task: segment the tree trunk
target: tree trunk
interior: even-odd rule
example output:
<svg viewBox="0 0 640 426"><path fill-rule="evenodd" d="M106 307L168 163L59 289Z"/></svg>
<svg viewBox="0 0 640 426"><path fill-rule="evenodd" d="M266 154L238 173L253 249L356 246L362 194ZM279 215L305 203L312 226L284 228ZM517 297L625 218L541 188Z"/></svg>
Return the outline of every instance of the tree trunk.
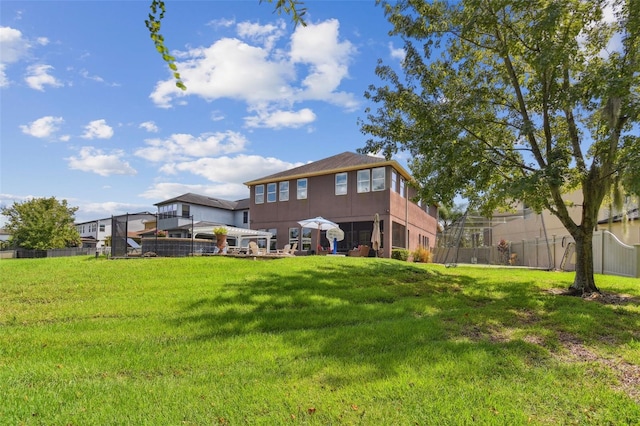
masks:
<svg viewBox="0 0 640 426"><path fill-rule="evenodd" d="M593 247L592 243L593 237L593 229L585 230L579 227L577 232L573 236L575 240L576 248L576 273L573 284L568 288L571 292L577 295L587 296L593 293L600 293L599 289L595 286L593 260Z"/></svg>

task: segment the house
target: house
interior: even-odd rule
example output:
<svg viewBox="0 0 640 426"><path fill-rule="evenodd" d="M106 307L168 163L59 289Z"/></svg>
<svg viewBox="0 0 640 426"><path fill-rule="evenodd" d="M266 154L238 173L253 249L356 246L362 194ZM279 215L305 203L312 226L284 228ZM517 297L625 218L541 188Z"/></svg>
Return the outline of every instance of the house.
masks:
<svg viewBox="0 0 640 426"><path fill-rule="evenodd" d="M251 213L250 228L268 231L273 234L272 244L278 248L297 242L299 250L313 252L320 246L327 247L329 243L323 231L319 242L316 230L300 227L298 221L305 219L321 216L338 224L344 233L344 239L338 242L338 251L345 252L360 245L370 245L374 216L379 214L382 239L381 249L385 257L390 257L392 248L415 249L419 246L432 248L435 243L438 215L436 206L412 201L417 192L410 184L412 177L397 161L349 152L340 154L288 170L246 182L250 190L249 209Z"/></svg>
<svg viewBox="0 0 640 426"><path fill-rule="evenodd" d="M106 239L112 237L112 221L122 222L126 222L127 233L129 237L137 236L137 233L146 229L148 223L155 223L156 215L149 212L137 212L139 213L126 214L84 222L76 222L75 226L81 238L83 248L94 248L101 251L105 246Z"/></svg>
<svg viewBox="0 0 640 426"><path fill-rule="evenodd" d="M157 228L166 231L169 237L182 238L190 238L192 227L205 224L210 224L212 228L217 225L223 225L238 228L249 228L249 199L230 201L191 193L187 193L177 197L154 204L158 207L158 219Z"/></svg>

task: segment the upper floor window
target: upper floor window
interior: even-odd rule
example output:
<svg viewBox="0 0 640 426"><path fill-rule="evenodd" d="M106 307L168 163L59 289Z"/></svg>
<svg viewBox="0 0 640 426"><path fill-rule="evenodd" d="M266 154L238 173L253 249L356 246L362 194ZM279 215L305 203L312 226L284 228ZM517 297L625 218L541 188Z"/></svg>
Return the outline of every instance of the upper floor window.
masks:
<svg viewBox="0 0 640 426"><path fill-rule="evenodd" d="M255 202L256 204L260 204L264 203L264 185L256 185L255 190Z"/></svg>
<svg viewBox="0 0 640 426"><path fill-rule="evenodd" d="M297 199L307 199L307 178L297 179Z"/></svg>
<svg viewBox="0 0 640 426"><path fill-rule="evenodd" d="M279 182L279 200L282 201L288 201L289 199L289 181Z"/></svg>
<svg viewBox="0 0 640 426"><path fill-rule="evenodd" d="M249 213L248 211L244 211L243 214L243 224L247 224L248 223Z"/></svg>
<svg viewBox="0 0 640 426"><path fill-rule="evenodd" d="M100 232L105 232L105 224L100 224L99 228Z"/></svg>
<svg viewBox="0 0 640 426"><path fill-rule="evenodd" d="M276 187L277 187L276 183L268 183L267 186L267 202L269 203L276 202Z"/></svg>
<svg viewBox="0 0 640 426"><path fill-rule="evenodd" d="M385 190L386 171L384 167L381 167L372 169L372 191L381 191Z"/></svg>
<svg viewBox="0 0 640 426"><path fill-rule="evenodd" d="M190 213L190 205L187 205L183 204L182 207L182 216L183 218L187 218L191 216Z"/></svg>
<svg viewBox="0 0 640 426"><path fill-rule="evenodd" d="M405 180L402 178L400 178L400 188L399 192L401 196L405 197L406 196L405 191Z"/></svg>
<svg viewBox="0 0 640 426"><path fill-rule="evenodd" d="M396 171L394 170L392 170L391 175L391 190L395 192L399 191L398 190L397 185L397 178L398 176Z"/></svg>
<svg viewBox="0 0 640 426"><path fill-rule="evenodd" d="M343 195L347 194L347 174L348 173L345 172L341 173L337 173L335 176L335 195Z"/></svg>
<svg viewBox="0 0 640 426"><path fill-rule="evenodd" d="M360 170L357 173L357 192L360 193L369 192L371 188L370 179L370 169Z"/></svg>

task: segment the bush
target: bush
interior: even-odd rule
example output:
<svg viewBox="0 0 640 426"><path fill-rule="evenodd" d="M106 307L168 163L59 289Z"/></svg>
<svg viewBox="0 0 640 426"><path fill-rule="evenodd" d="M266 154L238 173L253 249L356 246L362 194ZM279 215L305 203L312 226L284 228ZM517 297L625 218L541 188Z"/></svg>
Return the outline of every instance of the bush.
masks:
<svg viewBox="0 0 640 426"><path fill-rule="evenodd" d="M409 251L405 249L393 249L391 253L391 258L394 259L403 261L407 261L409 256Z"/></svg>
<svg viewBox="0 0 640 426"><path fill-rule="evenodd" d="M431 263L432 259L432 254L430 250L429 249L422 246L418 246L415 251L414 250L412 254L413 260L414 262L427 263Z"/></svg>

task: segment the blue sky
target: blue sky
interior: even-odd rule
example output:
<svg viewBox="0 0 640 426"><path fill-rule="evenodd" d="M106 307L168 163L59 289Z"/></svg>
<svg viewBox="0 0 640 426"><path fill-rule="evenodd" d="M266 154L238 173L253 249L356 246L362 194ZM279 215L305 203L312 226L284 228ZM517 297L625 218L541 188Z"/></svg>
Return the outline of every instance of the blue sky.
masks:
<svg viewBox="0 0 640 426"><path fill-rule="evenodd" d="M381 83L374 73L377 60L397 66L402 58L401 40L388 37L390 26L373 0L331 1L306 1L308 26L294 28L289 16L275 14L273 4L250 1L168 1L163 32L188 89L185 93L176 88L167 66L157 54L144 23L151 1L0 1L0 205L6 206L34 197L55 197L79 208L75 220L86 221L128 212L155 211L153 204L187 192L234 200L248 197L248 189L242 182L364 146L366 138L357 125L358 118L366 118L364 93L369 85Z"/></svg>

